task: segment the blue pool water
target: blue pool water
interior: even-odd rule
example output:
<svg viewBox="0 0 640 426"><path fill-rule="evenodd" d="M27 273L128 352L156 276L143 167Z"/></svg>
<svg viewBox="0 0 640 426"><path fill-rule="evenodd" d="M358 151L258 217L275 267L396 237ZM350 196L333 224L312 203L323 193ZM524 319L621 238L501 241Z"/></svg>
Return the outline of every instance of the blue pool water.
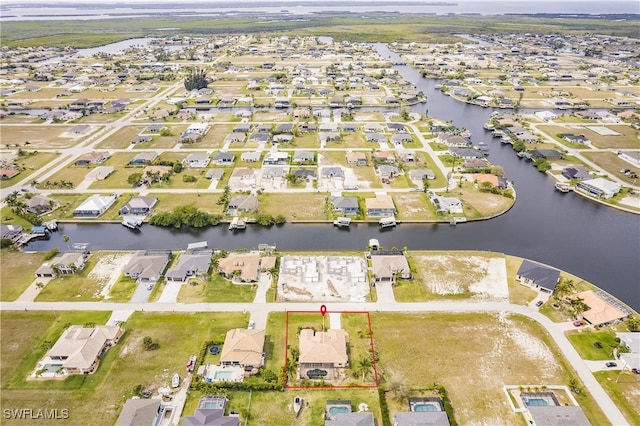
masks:
<svg viewBox="0 0 640 426"><path fill-rule="evenodd" d="M331 414L346 413L350 412L349 408L342 406L335 406L329 408L329 413Z"/></svg>
<svg viewBox="0 0 640 426"><path fill-rule="evenodd" d="M432 404L415 404L413 407L413 411L416 412L433 412L438 411L436 407Z"/></svg>
<svg viewBox="0 0 640 426"><path fill-rule="evenodd" d="M227 380L232 378L233 372L231 371L216 371L214 374L214 379L219 380Z"/></svg>
<svg viewBox="0 0 640 426"><path fill-rule="evenodd" d="M527 406L549 406L548 401L543 398L528 398L525 402Z"/></svg>

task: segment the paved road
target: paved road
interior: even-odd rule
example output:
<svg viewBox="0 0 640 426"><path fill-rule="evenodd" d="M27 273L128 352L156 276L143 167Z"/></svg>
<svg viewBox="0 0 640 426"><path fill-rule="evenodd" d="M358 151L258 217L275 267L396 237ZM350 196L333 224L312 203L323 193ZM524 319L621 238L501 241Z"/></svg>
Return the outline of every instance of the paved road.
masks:
<svg viewBox="0 0 640 426"><path fill-rule="evenodd" d="M563 327L559 327L548 318L530 307L503 302L490 302L459 301L453 302L392 303L388 302L364 303L326 303L328 311L408 312L508 312L523 315L536 321L544 327L553 339L593 397L600 405L602 410L613 425L629 425L624 416L592 374L588 364L577 353L564 334ZM228 312L249 311L252 318L266 318L269 312L276 312L300 310L319 311L319 305L307 303L198 303L192 304L170 303L138 303L78 302L2 302L0 306L1 311L48 310L127 311L132 310L154 312Z"/></svg>

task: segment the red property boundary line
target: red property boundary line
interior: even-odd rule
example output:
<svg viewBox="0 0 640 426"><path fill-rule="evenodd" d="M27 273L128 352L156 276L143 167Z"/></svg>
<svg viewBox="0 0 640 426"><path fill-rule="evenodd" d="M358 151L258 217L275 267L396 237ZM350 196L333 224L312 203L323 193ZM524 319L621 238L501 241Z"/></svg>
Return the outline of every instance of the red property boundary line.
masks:
<svg viewBox="0 0 640 426"><path fill-rule="evenodd" d="M347 385L334 386L330 385L320 386L296 386L288 384L289 378L287 373L285 370L285 378L284 387L288 389L367 389L378 388L379 383L373 338L373 332L371 324L370 313L367 311L326 311L326 313L355 314L365 314L367 318L367 322L369 329L369 336L372 360L372 364L375 384L371 385L345 386ZM285 366L287 365L288 359L289 319L289 314L294 314L298 313L307 314L317 314L319 311L286 311L285 334Z"/></svg>

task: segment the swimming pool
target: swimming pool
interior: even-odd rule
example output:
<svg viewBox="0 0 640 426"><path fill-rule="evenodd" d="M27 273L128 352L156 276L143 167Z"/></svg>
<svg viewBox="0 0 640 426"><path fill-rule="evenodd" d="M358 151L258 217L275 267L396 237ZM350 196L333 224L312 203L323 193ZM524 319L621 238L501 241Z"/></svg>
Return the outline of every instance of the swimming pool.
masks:
<svg viewBox="0 0 640 426"><path fill-rule="evenodd" d="M351 412L351 411L348 407L344 406L333 406L328 409L330 414L347 413Z"/></svg>
<svg viewBox="0 0 640 426"><path fill-rule="evenodd" d="M549 406L549 404L547 400L543 398L526 398L524 402L528 406Z"/></svg>
<svg viewBox="0 0 640 426"><path fill-rule="evenodd" d="M438 407L432 404L424 403L420 403L418 404L414 404L412 408L414 412L434 412L439 411Z"/></svg>
<svg viewBox="0 0 640 426"><path fill-rule="evenodd" d="M233 377L234 373L233 371L215 371L213 379L216 380L229 380Z"/></svg>

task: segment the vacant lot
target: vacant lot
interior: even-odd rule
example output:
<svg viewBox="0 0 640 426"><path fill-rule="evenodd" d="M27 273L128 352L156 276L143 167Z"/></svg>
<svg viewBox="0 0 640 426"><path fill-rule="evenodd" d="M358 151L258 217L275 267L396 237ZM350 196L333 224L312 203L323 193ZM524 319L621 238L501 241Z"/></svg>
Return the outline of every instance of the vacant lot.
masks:
<svg viewBox="0 0 640 426"><path fill-rule="evenodd" d="M66 125L44 125L22 126L2 125L2 136L3 144L6 145L10 140L12 144L17 144L24 147L24 149L60 149L72 147L77 143L78 138L68 138L59 136L69 130L74 126ZM89 134L80 136L81 139Z"/></svg>
<svg viewBox="0 0 640 426"><path fill-rule="evenodd" d="M107 148L114 149L124 149L130 146L131 140L135 138L138 134L146 128L146 126L125 126L117 131L106 139L98 144L97 147L103 149Z"/></svg>
<svg viewBox="0 0 640 426"><path fill-rule="evenodd" d="M453 195L459 197L463 203L465 215L470 219L491 217L507 211L514 204L514 199L495 194L483 192L470 187L465 186L462 188L457 188L453 191Z"/></svg>
<svg viewBox="0 0 640 426"><path fill-rule="evenodd" d="M458 424L522 424L521 414L513 413L501 389L504 384L567 384L572 376L554 343L548 339L539 324L518 316L490 314L390 314L376 313L371 316L373 329L384 329L384 333L374 333L375 343L380 360L378 364L382 371L386 388L391 389L394 382L402 383L407 389L421 389L434 382L441 384L448 390ZM592 424L604 424L606 420L592 398L584 392L575 396ZM406 410L406 397L413 395L409 392L390 407L391 415L400 410Z"/></svg>
<svg viewBox="0 0 640 426"><path fill-rule="evenodd" d="M640 170L638 167L634 167L628 162L619 158L614 152L586 152L581 155L592 161L610 174L615 176L628 184L633 185L637 184L637 179L633 179L620 172L620 170L627 169L633 170L638 174L640 174Z"/></svg>
<svg viewBox="0 0 640 426"><path fill-rule="evenodd" d="M594 376L607 392L616 404L621 410L629 423L635 425L640 424L640 412L637 407L640 407L640 382L637 375L627 370L621 374L620 371L603 371L594 373Z"/></svg>
<svg viewBox="0 0 640 426"><path fill-rule="evenodd" d="M213 275L209 280L205 281L198 279L192 279L187 283L182 285L177 300L180 303L198 303L202 302L211 303L238 302L247 303L252 302L255 297L255 290L251 284L234 284L229 280L217 275Z"/></svg>
<svg viewBox="0 0 640 426"><path fill-rule="evenodd" d="M402 220L437 220L435 209L432 203L428 201L426 194L419 192L412 192L410 193L397 193L393 195L394 202L398 211L397 217Z"/></svg>
<svg viewBox="0 0 640 426"><path fill-rule="evenodd" d="M112 425L117 417L125 400L133 395L133 389L137 384L155 389L169 384L174 372L183 373L189 355L198 354L205 340L223 340L227 330L231 328L246 327L247 315L230 313L168 314L134 313L125 324L126 333L119 343L108 352L95 374L70 377L62 381L25 381L26 376L46 351L43 345L44 341L55 342L62 332L65 324L106 323L110 312L92 313L73 312L65 313L45 312L2 313L1 329L3 338L15 343L2 346L2 388L1 399L3 408L68 408L70 413L70 423L80 425ZM151 337L160 346L155 351L144 351L142 341L145 336ZM25 421L7 421L6 424L23 426ZM59 420L49 423L42 421L41 424L59 424Z"/></svg>
<svg viewBox="0 0 640 426"><path fill-rule="evenodd" d="M583 134L589 139L596 148L608 148L613 149L638 148L640 144L638 137L639 132L628 125L607 125L605 127L620 134L616 136L602 136L586 127L580 131Z"/></svg>
<svg viewBox="0 0 640 426"><path fill-rule="evenodd" d="M287 221L304 220L321 220L326 219L325 200L325 194L309 193L302 193L293 195L289 194L283 194L273 193L260 196L260 202L259 209L261 212L268 213L273 215L282 214L286 217Z"/></svg>
<svg viewBox="0 0 640 426"><path fill-rule="evenodd" d="M44 260L44 253L26 253L15 250L11 248L5 248L0 251L0 300L5 301L13 301L17 299L35 279L34 273L42 264Z"/></svg>

